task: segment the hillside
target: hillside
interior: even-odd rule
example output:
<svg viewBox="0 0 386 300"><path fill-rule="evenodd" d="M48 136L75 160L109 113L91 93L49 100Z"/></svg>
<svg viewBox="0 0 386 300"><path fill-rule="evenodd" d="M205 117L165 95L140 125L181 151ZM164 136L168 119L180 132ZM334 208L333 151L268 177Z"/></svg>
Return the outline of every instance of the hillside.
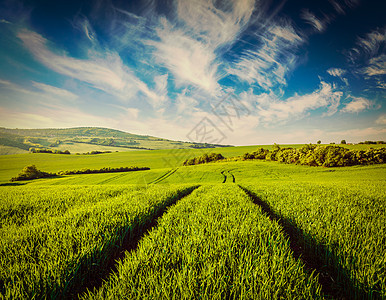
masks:
<svg viewBox="0 0 386 300"><path fill-rule="evenodd" d="M145 150L168 149L208 148L225 147L222 145L199 143L194 143L170 140L146 135L138 135L112 129L93 127L76 127L78 128L55 129L16 129L0 128L0 154L14 154L28 152L31 148L40 149L48 149L62 151L67 150L73 153L84 153L94 151L118 151Z"/></svg>

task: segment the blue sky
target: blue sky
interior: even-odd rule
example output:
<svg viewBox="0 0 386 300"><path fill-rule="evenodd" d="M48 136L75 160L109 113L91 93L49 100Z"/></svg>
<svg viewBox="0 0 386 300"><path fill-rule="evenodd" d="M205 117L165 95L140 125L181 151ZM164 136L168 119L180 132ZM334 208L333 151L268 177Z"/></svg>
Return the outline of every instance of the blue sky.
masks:
<svg viewBox="0 0 386 300"><path fill-rule="evenodd" d="M301 1L266 1L240 0L218 1L203 0L127 1L100 0L92 1L27 1L9 0L0 2L0 126L11 128L58 128L82 126L97 126L179 140L244 145L280 143L339 142L344 139L350 142L369 140L386 140L386 5L384 1L345 0Z"/></svg>

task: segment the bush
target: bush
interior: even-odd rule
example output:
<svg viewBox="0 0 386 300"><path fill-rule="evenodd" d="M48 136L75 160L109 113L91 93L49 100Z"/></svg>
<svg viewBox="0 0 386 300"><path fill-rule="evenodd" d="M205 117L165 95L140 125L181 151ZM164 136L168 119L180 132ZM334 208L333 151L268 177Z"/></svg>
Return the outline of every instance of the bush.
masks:
<svg viewBox="0 0 386 300"><path fill-rule="evenodd" d="M77 170L59 171L58 174L61 175L66 175L85 174L105 173L125 172L135 171L146 170L150 170L150 168L146 167L139 167L133 166L131 167L125 167L115 168L105 167L101 169L97 170L87 169Z"/></svg>
<svg viewBox="0 0 386 300"><path fill-rule="evenodd" d="M69 150L63 150L65 151L57 150L45 149L35 148L31 148L29 149L31 153L41 153L58 154L71 154Z"/></svg>
<svg viewBox="0 0 386 300"><path fill-rule="evenodd" d="M380 164L386 162L386 148L362 150L350 150L341 146L331 145L322 146L310 144L302 146L300 149L290 148L280 148L276 143L271 151L261 148L251 154L246 152L241 158L245 160L252 159L264 159L273 161L277 161L285 163L292 163L311 166L336 167L357 165Z"/></svg>
<svg viewBox="0 0 386 300"><path fill-rule="evenodd" d="M215 153L211 153L208 155L209 154L205 154L201 156L190 159L185 160L183 163L184 166L202 164L212 162L224 159L224 158L221 154Z"/></svg>
<svg viewBox="0 0 386 300"><path fill-rule="evenodd" d="M20 174L10 180L13 182L16 181L28 180L42 178L52 177L58 175L54 173L49 173L38 170L36 166L34 165L30 165L25 167L24 167Z"/></svg>

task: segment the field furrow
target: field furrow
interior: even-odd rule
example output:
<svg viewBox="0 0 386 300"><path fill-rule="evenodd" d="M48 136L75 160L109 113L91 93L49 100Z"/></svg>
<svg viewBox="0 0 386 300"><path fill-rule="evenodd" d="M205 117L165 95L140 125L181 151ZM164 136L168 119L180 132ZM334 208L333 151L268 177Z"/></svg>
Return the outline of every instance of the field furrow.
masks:
<svg viewBox="0 0 386 300"><path fill-rule="evenodd" d="M196 190L189 196L181 200L164 214L159 223L148 235L142 239L137 250L129 254L119 264L117 272L99 289L84 295L83 299L296 299L323 299L316 276L306 273L301 262L293 257L291 249L280 225L270 220L259 207L255 205L237 185L217 185L202 187Z"/></svg>
<svg viewBox="0 0 386 300"><path fill-rule="evenodd" d="M292 231L291 237L307 256L315 260L317 265L322 266L318 273L326 275L321 278L327 285L329 281L328 277L332 276L334 284L330 285L330 293L338 298L355 299L379 299L386 298L386 277L385 273L386 257L386 244L385 240L386 232L386 214L384 197L382 193L384 186L376 185L366 191L360 191L351 187L336 187L328 186L293 183L291 184L281 184L249 185L248 189L254 197L261 200L283 223L285 227Z"/></svg>
<svg viewBox="0 0 386 300"><path fill-rule="evenodd" d="M45 193L42 187L37 194L35 189L19 189L9 193L2 193L2 220L0 252L0 294L2 298L9 299L54 298L72 298L87 287L97 285L95 280L109 272L115 257L119 256L125 241L139 239L159 215L169 206L192 191L195 187L183 186L154 188L137 188L107 187L96 188L96 193L92 188L80 189L67 188L68 192L58 197L48 189ZM18 192L21 198L20 203L13 204L11 199L17 199ZM22 195L28 195L29 206L24 202ZM24 211L20 207L27 207Z"/></svg>

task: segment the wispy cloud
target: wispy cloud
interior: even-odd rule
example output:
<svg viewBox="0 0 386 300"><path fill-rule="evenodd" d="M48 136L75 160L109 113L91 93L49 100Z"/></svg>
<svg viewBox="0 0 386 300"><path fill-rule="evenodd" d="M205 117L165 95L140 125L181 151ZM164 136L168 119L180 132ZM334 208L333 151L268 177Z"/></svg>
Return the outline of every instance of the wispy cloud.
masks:
<svg viewBox="0 0 386 300"><path fill-rule="evenodd" d="M331 75L331 76L340 77L346 73L346 70L345 70L338 68L331 68L327 70L327 73Z"/></svg>
<svg viewBox="0 0 386 300"><path fill-rule="evenodd" d="M341 111L341 112L352 113L358 113L371 108L374 106L374 103L371 101L365 98L361 97L351 97L352 99L353 100L345 104L345 106Z"/></svg>
<svg viewBox="0 0 386 300"><path fill-rule="evenodd" d="M336 11L337 12L340 14L345 14L344 4L343 4L339 1L333 0L329 0L329 1Z"/></svg>
<svg viewBox="0 0 386 300"><path fill-rule="evenodd" d="M122 101L129 102L139 92L146 94L151 92L147 85L136 77L133 72L122 61L120 57L116 52L110 51L106 51L102 54L95 51L90 51L90 57L87 59L79 59L71 57L62 51L59 55L48 47L49 41L39 34L28 30L23 30L17 35L23 42L25 46L35 57L39 61L47 67L60 74L68 76L90 85L95 88L116 96Z"/></svg>
<svg viewBox="0 0 386 300"><path fill-rule="evenodd" d="M348 79L343 76L344 75L348 72L347 71L343 69L339 68L331 68L327 70L327 72L328 74L334 77L337 77L343 81L348 87L348 84L349 86Z"/></svg>
<svg viewBox="0 0 386 300"><path fill-rule="evenodd" d="M257 113L255 113L264 124L275 124L278 122L287 122L290 120L304 118L311 111L324 108L326 110L321 116L331 116L337 112L341 97L344 96L342 92L337 90L333 85L322 81L319 88L312 93L303 95L295 95L284 100L280 100L273 94L266 94L255 95L250 91L241 95L240 98L248 104Z"/></svg>
<svg viewBox="0 0 386 300"><path fill-rule="evenodd" d="M12 84L10 81L6 80L0 79L0 84L6 86L8 86Z"/></svg>
<svg viewBox="0 0 386 300"><path fill-rule="evenodd" d="M228 72L233 75L237 76L237 78L250 84L257 83L261 88L268 89L278 84L282 85L286 84L286 73L293 68L296 62L296 57L295 52L297 48L304 40L294 29L289 23L280 25L273 24L260 36L261 46L257 49L244 51L237 62L228 68Z"/></svg>
<svg viewBox="0 0 386 300"><path fill-rule="evenodd" d="M323 32L326 28L327 24L327 21L326 20L322 20L318 18L311 12L307 9L304 9L301 14L301 17L309 24L315 29L319 32Z"/></svg>
<svg viewBox="0 0 386 300"><path fill-rule="evenodd" d="M379 116L376 121L376 124L382 125L386 125L386 114L383 114Z"/></svg>
<svg viewBox="0 0 386 300"><path fill-rule="evenodd" d="M177 0L177 10L178 18L184 22L188 31L194 36L202 40L213 49L215 49L224 44L233 42L244 26L247 24L251 17L255 6L255 1L253 0L230 1L218 2L211 0L199 0L195 1L185 0Z"/></svg>
<svg viewBox="0 0 386 300"><path fill-rule="evenodd" d="M40 90L44 92L48 95L53 95L51 96L58 97L64 99L66 99L68 101L73 101L77 99L79 97L78 96L71 92L65 89L56 87L49 85L37 82L32 82L33 86Z"/></svg>
<svg viewBox="0 0 386 300"><path fill-rule="evenodd" d="M85 37L93 44L97 44L97 37L96 33L88 19L85 17L77 16L72 23L74 27L84 33Z"/></svg>
<svg viewBox="0 0 386 300"><path fill-rule="evenodd" d="M357 38L356 46L349 51L347 56L353 65L357 74L363 75L365 80L376 80L376 88L384 88L386 83L383 77L386 73L386 56L385 52L386 42L386 27L380 29L378 28L361 37ZM368 81L373 85L375 82Z"/></svg>
<svg viewBox="0 0 386 300"><path fill-rule="evenodd" d="M381 29L376 29L372 31L361 37L357 37L356 47L352 48L348 54L350 59L354 61L363 56L367 58L371 58L377 56L382 45L384 45L386 41L386 27Z"/></svg>
<svg viewBox="0 0 386 300"><path fill-rule="evenodd" d="M12 24L12 23L4 19L0 19L0 23L7 24Z"/></svg>
<svg viewBox="0 0 386 300"><path fill-rule="evenodd" d="M153 39L149 40L145 43L155 48L154 54L156 61L166 67L174 77L177 87L192 85L204 90L213 95L218 93L220 89L218 81L221 76L218 73L218 67L222 62L220 56L222 48L235 42L248 23L254 10L255 0L231 1L218 3L214 1L201 0L197 1L179 0L175 1L176 14L175 19L171 18L160 18L159 26L155 30L159 40Z"/></svg>
<svg viewBox="0 0 386 300"><path fill-rule="evenodd" d="M386 54L382 54L369 60L368 66L367 66L362 70L364 74L370 76L385 75L386 73Z"/></svg>
<svg viewBox="0 0 386 300"><path fill-rule="evenodd" d="M216 56L213 51L203 43L192 38L181 30L174 28L166 19L162 19L162 27L157 30L160 41L148 41L147 44L153 46L156 50L154 54L157 61L165 66L174 76L176 80L176 85L181 86L185 84L191 84L211 92L215 92L218 88L216 74L218 63L215 62Z"/></svg>

